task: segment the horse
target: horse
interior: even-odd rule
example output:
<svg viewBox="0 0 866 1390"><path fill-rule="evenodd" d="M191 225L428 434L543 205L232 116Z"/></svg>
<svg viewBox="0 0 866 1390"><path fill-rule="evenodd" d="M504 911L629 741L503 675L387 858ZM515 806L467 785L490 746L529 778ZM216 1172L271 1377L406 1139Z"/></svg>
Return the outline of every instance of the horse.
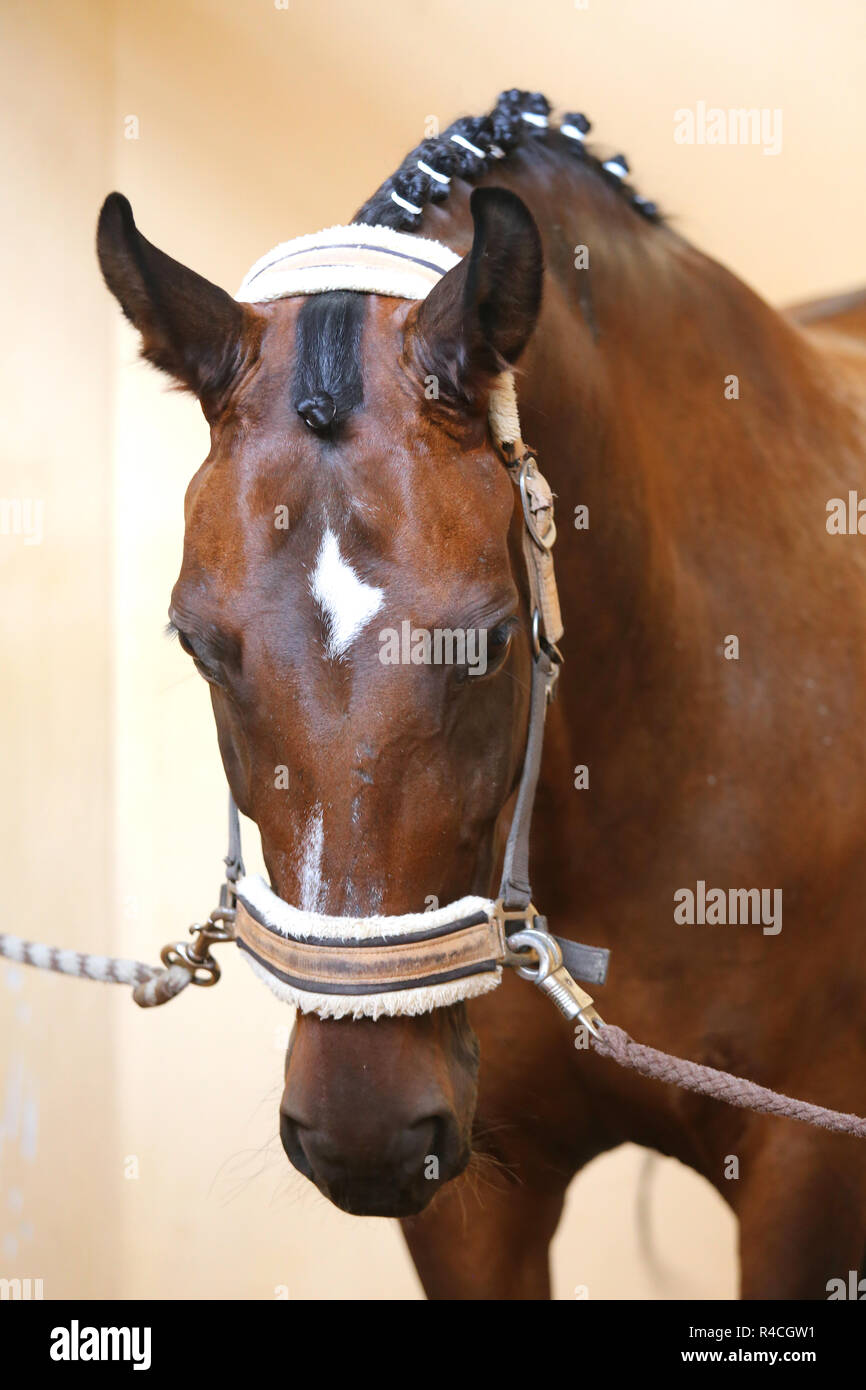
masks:
<svg viewBox="0 0 866 1390"><path fill-rule="evenodd" d="M866 438L866 291L781 313L685 240L629 181L627 160L595 154L582 113L556 120L541 94L506 91L488 116L463 118L414 149L353 220L438 240L461 258L422 300L342 290L243 304L147 242L122 195L112 193L99 216L98 255L106 283L141 336L143 356L198 398L211 430L211 450L187 488L182 566L171 596L170 623L209 688L223 765L239 809L258 824L270 883L286 902L335 915L408 912L492 888L501 864L526 745L532 641L519 505L487 427L489 396L503 368L515 369L522 423L557 497L564 668L549 712L531 849L537 900L559 933L610 948L612 966L601 1004L605 1016L651 1044L845 1111L866 1104L866 960L857 937L866 881L866 743L856 721L866 695L866 561L858 527L830 525L836 500L857 492ZM680 1160L715 1186L739 1220L742 1299L826 1299L829 1280L861 1268L866 1250L866 1151L852 1139L732 1108L633 1074L578 1046L542 995L508 972L498 990L414 1017L333 1018L298 1012L286 1059L279 1132L290 1163L345 1212L398 1218L429 1299L549 1299L549 1248L571 1179L594 1157L628 1141ZM360 595L379 594L379 624L477 629L486 639L487 669L480 679L456 665L384 664ZM779 913L725 914L719 900L781 893ZM716 912L683 910L700 895Z"/></svg>

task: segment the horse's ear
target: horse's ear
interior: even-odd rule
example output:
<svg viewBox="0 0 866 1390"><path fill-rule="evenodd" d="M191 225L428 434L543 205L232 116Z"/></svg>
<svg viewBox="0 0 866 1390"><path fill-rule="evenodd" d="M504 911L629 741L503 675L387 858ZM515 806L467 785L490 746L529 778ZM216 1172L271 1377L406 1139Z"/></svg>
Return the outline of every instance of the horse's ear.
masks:
<svg viewBox="0 0 866 1390"><path fill-rule="evenodd" d="M477 404L495 376L518 359L535 327L541 303L543 264L541 239L532 215L519 197L503 188L475 189L469 202L475 226L471 252L443 277L417 309L412 328L411 353L423 375L436 377L440 395L469 406Z"/></svg>
<svg viewBox="0 0 866 1390"><path fill-rule="evenodd" d="M101 209L97 232L97 253L105 282L142 338L142 352L145 358L197 395L207 416L217 409L239 367L242 358L245 312L226 292L163 253L139 234L129 201L119 193L111 193Z"/></svg>

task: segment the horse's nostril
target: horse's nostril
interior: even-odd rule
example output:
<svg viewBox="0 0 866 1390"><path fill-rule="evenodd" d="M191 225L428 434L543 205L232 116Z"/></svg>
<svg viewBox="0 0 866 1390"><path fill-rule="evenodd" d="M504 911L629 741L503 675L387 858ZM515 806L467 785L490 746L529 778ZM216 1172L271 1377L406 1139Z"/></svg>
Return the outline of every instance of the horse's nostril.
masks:
<svg viewBox="0 0 866 1390"><path fill-rule="evenodd" d="M465 1145L461 1143L459 1128L454 1117L449 1113L437 1113L415 1122L406 1133L416 1137L415 1162L418 1170L427 1182L435 1183L447 1180L457 1175L465 1166L469 1154L464 1154Z"/></svg>
<svg viewBox="0 0 866 1390"><path fill-rule="evenodd" d="M408 1178L429 1177L433 1172L437 1176L442 1163L442 1146L437 1137L440 1131L439 1117L431 1116L415 1122L404 1131L403 1141L404 1159L404 1170Z"/></svg>
<svg viewBox="0 0 866 1390"><path fill-rule="evenodd" d="M303 1126L292 1117L281 1111L280 1116L280 1137L285 1152L289 1160L296 1169L309 1179L314 1180L313 1167L302 1143Z"/></svg>
<svg viewBox="0 0 866 1390"><path fill-rule="evenodd" d="M416 1085L414 1096L403 1098L386 1090L369 1092L356 1104L352 1095L319 1095L311 1088L301 1088L291 1073L280 1105L279 1122L281 1141L291 1165L337 1207L357 1215L408 1216L420 1213L441 1187L465 1168L469 1152L468 1135L438 1087Z"/></svg>
<svg viewBox="0 0 866 1390"><path fill-rule="evenodd" d="M358 1134L355 1130L334 1131L309 1127L284 1111L280 1112L280 1136L286 1154L294 1167L329 1195L335 1187L357 1185L393 1189L395 1184L400 1190L432 1193L440 1183L455 1175L463 1168L457 1125L452 1117L434 1112L404 1125L386 1126L375 1136Z"/></svg>

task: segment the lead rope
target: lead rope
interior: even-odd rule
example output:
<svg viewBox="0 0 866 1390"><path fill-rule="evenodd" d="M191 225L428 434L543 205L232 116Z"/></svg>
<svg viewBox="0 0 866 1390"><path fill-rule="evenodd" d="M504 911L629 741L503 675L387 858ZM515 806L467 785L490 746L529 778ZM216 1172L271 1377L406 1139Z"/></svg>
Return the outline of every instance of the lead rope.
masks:
<svg viewBox="0 0 866 1390"><path fill-rule="evenodd" d="M597 1054L648 1077L696 1092L737 1107L793 1119L828 1130L866 1138L866 1119L853 1114L841 1112L785 1096L744 1078L637 1043L624 1030L604 1022L595 1011L591 997L579 987L563 964L558 941L547 932L545 925L509 935L510 963L521 977L529 980L546 993L566 1017L579 1019L588 1032ZM0 933L0 957L75 977L133 986L133 1000L143 1008L157 1006L175 997L188 985L210 986L218 982L222 971L209 950L212 943L234 940L234 884L243 873L238 810L229 795L229 845L226 857L226 880L220 892L220 903L204 923L189 927L193 939L164 947L161 968L138 961L78 952L26 941L14 935ZM529 963L529 954L536 955L538 965ZM525 921L523 910L514 916ZM535 922L545 921L536 913Z"/></svg>
<svg viewBox="0 0 866 1390"><path fill-rule="evenodd" d="M244 871L241 849L239 815L230 792L229 797L229 843L226 858L226 881L221 887L218 905L203 923L195 923L188 929L194 940L171 943L161 951L162 966L152 966L136 960L84 953L28 941L11 934L0 933L0 956L15 962L79 978L133 986L133 999L140 1007L147 1008L169 1002L191 983L205 988L217 983L221 975L219 964L210 952L210 944L234 940L234 884Z"/></svg>
<svg viewBox="0 0 866 1390"><path fill-rule="evenodd" d="M605 1023L595 1009L591 998L572 977L564 963L558 940L550 935L545 926L524 929L508 937L511 964L518 975L534 984L549 997L563 1015L585 1029L596 1052L624 1068L737 1107L793 1119L832 1131L866 1138L866 1119L851 1113L841 1112L783 1095L742 1077L666 1053L635 1041L621 1028ZM536 964L529 960L530 954L535 956ZM535 922L545 922L537 914Z"/></svg>
<svg viewBox="0 0 866 1390"><path fill-rule="evenodd" d="M735 1075L684 1059L636 1042L621 1028L603 1023L597 1036L592 1036L593 1046L599 1054L643 1075L703 1094L733 1106L790 1118L829 1130L866 1138L866 1119L850 1113L841 1112L792 1098Z"/></svg>
<svg viewBox="0 0 866 1390"><path fill-rule="evenodd" d="M10 934L0 934L0 955L14 962L29 965L75 977L134 986L133 998L144 1007L164 1002L178 993L189 981L189 971L177 966L161 969L139 961L78 952L29 941Z"/></svg>

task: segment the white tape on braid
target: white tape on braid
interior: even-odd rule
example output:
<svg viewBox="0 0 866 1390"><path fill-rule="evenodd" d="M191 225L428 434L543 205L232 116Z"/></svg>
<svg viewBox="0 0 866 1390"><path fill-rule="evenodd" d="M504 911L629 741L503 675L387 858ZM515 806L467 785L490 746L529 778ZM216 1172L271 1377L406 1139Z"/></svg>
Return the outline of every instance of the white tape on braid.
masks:
<svg viewBox="0 0 866 1390"><path fill-rule="evenodd" d="M450 185L451 178L438 172L422 160L417 160L417 167L435 181L444 186Z"/></svg>

